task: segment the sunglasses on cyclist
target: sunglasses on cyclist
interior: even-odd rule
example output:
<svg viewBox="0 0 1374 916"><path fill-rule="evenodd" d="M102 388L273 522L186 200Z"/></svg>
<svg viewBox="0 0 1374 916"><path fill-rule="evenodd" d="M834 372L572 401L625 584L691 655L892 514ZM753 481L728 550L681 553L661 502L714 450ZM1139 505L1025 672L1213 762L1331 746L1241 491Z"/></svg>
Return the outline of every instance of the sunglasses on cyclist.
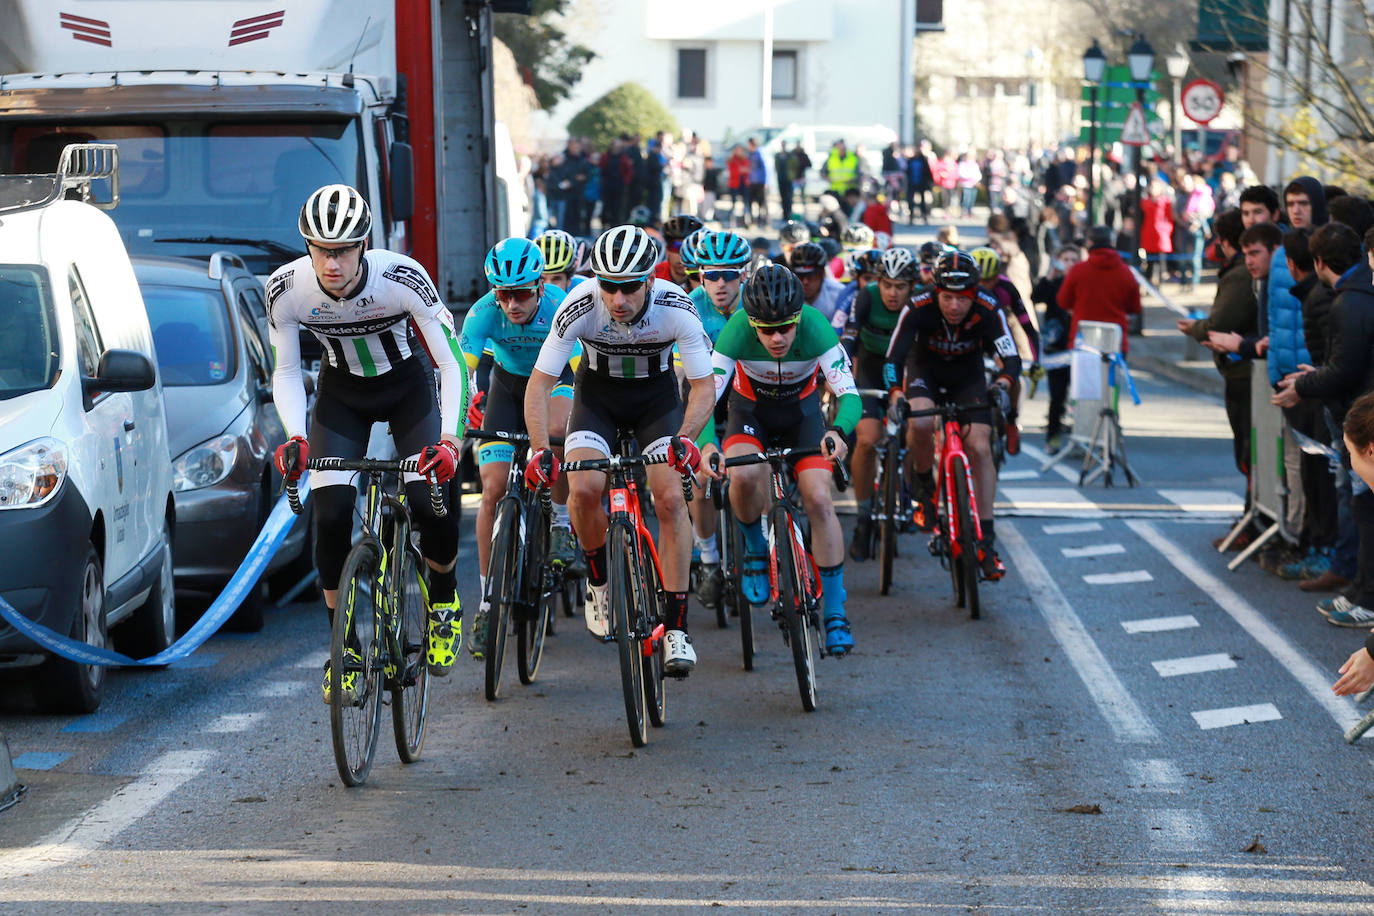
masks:
<svg viewBox="0 0 1374 916"><path fill-rule="evenodd" d="M518 288L503 288L494 290L494 296L499 303L508 303L514 301L527 301L536 295L537 289L533 287L520 287Z"/></svg>
<svg viewBox="0 0 1374 916"><path fill-rule="evenodd" d="M307 242L307 247L310 252L317 255L326 260L331 258L340 259L348 254L361 247L362 241L354 243L331 248L321 246L311 242Z"/></svg>
<svg viewBox="0 0 1374 916"><path fill-rule="evenodd" d="M729 269L727 270L711 270L702 272L702 278L709 281L718 282L740 279L743 273L738 269Z"/></svg>
<svg viewBox="0 0 1374 916"><path fill-rule="evenodd" d="M683 240L669 240L667 243L668 250L673 251L679 251L683 245Z"/></svg>
<svg viewBox="0 0 1374 916"><path fill-rule="evenodd" d="M797 318L781 323L761 323L749 318L749 323L754 329L766 336L781 335L785 334L796 326L801 318L799 314Z"/></svg>
<svg viewBox="0 0 1374 916"><path fill-rule="evenodd" d="M642 278L633 280L617 281L604 278L598 278L598 283L602 291L609 294L618 292L628 295L638 292L644 285L646 279Z"/></svg>

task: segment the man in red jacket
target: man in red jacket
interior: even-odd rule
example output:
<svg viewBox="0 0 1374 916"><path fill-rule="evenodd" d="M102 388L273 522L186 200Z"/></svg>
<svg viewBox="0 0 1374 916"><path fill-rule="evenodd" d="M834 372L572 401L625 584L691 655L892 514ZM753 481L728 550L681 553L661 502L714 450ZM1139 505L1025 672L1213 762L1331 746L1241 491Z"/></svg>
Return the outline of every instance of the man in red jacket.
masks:
<svg viewBox="0 0 1374 916"><path fill-rule="evenodd" d="M1111 229L1096 225L1089 233L1089 257L1069 270L1058 293L1058 304L1073 315L1069 335L1070 347L1076 338L1080 321L1092 321L1116 323L1122 327L1122 353L1127 352L1127 316L1141 311L1139 286L1134 276L1114 247Z"/></svg>

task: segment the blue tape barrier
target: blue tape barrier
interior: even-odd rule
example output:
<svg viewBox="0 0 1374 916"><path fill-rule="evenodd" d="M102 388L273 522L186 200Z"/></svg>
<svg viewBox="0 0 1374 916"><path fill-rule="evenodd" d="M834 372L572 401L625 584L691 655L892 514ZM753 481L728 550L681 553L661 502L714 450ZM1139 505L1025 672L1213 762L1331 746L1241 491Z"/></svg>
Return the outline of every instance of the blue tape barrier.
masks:
<svg viewBox="0 0 1374 916"><path fill-rule="evenodd" d="M1109 359L1108 381L1109 387L1117 387L1116 372L1119 367L1127 386L1128 391L1135 405L1141 405L1141 401L1137 389L1124 358L1121 353L1112 353Z"/></svg>
<svg viewBox="0 0 1374 916"><path fill-rule="evenodd" d="M200 619L173 645L149 658L133 659L112 650L79 642L26 618L0 596L0 617L46 651L75 662L106 667L131 666L163 666L191 655L226 623L258 581L284 540L296 518L284 495L278 501L240 566ZM306 475L301 480L300 493L303 503L310 493Z"/></svg>

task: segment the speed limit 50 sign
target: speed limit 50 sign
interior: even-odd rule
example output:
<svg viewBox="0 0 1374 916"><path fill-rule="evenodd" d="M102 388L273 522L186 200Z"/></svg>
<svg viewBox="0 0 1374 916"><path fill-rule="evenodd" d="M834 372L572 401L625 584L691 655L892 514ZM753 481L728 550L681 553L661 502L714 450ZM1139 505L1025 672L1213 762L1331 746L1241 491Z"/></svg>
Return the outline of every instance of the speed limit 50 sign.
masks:
<svg viewBox="0 0 1374 916"><path fill-rule="evenodd" d="M1196 79L1185 85L1181 93L1183 111L1187 117L1199 124L1207 124L1220 114L1224 100L1223 90L1218 84L1206 79Z"/></svg>

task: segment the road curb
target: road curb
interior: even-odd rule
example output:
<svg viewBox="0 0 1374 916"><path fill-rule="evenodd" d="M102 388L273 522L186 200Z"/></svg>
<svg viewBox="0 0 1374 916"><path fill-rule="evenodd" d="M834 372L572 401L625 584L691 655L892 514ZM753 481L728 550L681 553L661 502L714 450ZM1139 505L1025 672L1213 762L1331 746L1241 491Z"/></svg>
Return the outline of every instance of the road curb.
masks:
<svg viewBox="0 0 1374 916"><path fill-rule="evenodd" d="M0 812L17 802L24 789L18 781L17 775L13 765L7 740L4 734L0 731Z"/></svg>

